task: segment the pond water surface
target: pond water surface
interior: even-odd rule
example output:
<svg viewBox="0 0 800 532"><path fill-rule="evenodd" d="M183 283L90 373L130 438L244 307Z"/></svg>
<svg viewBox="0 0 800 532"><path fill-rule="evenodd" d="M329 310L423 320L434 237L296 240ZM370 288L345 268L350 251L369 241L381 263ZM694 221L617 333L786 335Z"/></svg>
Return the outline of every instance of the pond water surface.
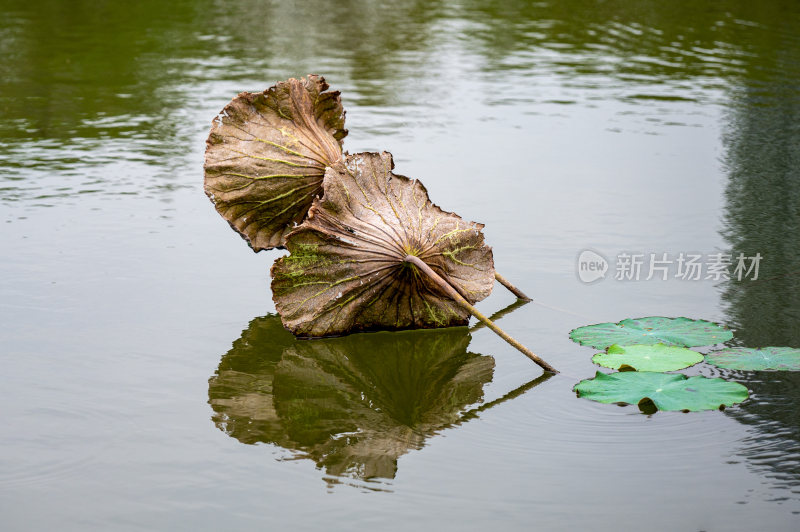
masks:
<svg viewBox="0 0 800 532"><path fill-rule="evenodd" d="M685 373L736 379L751 390L750 400L724 411L642 414L636 406L605 405L576 398L572 386L595 373L591 350L568 340L571 328L649 314L718 320L736 331L730 345L800 345L800 8L797 2L582 1L533 3L518 1L275 2L202 0L119 2L1 0L0 9L0 344L3 421L0 431L0 527L4 530L351 530L528 530L797 530L800 526L800 379L794 373L732 373L701 364ZM484 224L498 270L536 300L501 317L505 330L562 371L551 378L485 328L354 336L320 342L296 342L274 315L267 270L280 251L253 253L217 214L202 191L204 142L212 119L238 91L260 91L279 80L314 72L342 92L349 130L347 151L392 151L399 173L423 180L436 204ZM650 253L673 260L681 254L762 256L758 280L688 279L649 271ZM576 256L588 248L609 260L607 278L587 285L576 275ZM620 254L643 255L640 279L616 280ZM512 305L514 297L500 287L478 307L489 315Z"/></svg>

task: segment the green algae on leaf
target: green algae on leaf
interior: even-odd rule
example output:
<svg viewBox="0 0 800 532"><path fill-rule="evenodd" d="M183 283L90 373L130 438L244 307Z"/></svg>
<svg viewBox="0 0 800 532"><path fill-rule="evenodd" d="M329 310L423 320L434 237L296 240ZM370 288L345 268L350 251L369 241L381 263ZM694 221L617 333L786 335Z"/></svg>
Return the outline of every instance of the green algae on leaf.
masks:
<svg viewBox="0 0 800 532"><path fill-rule="evenodd" d="M630 345L622 346L615 344L609 346L606 352L594 355L592 361L596 364L609 368L618 370L625 367L638 371L644 371L659 372L674 371L686 368L703 361L703 355L689 349L678 346L670 346L660 343L651 345Z"/></svg>
<svg viewBox="0 0 800 532"><path fill-rule="evenodd" d="M715 323L704 320L696 320L683 317L674 318L662 317L646 317L622 320L618 323L602 323L578 328L570 331L570 338L577 343L600 349L604 349L614 344L625 345L654 344L658 343L688 347L711 345L724 342L731 339L733 335L731 331Z"/></svg>
<svg viewBox="0 0 800 532"><path fill-rule="evenodd" d="M742 347L726 349L710 353L705 358L705 362L721 368L741 370L767 370L800 371L800 349L788 347L778 347L751 348Z"/></svg>
<svg viewBox="0 0 800 532"><path fill-rule="evenodd" d="M347 134L339 92L326 92L328 85L321 76L310 75L304 78L283 81L260 93L241 93L226 106L215 121L208 138L205 159L205 191L222 217L247 240L255 251L283 246L287 234L304 219L314 198L321 194L325 169L342 157L342 140Z"/></svg>
<svg viewBox="0 0 800 532"><path fill-rule="evenodd" d="M613 403L636 404L645 409L652 404L657 410L674 411L697 411L717 409L744 401L749 395L746 387L738 383L726 381L722 379L697 376L687 378L685 375L653 372L624 372L608 374L598 372L594 378L581 381L573 388L578 396L584 398L603 403Z"/></svg>
<svg viewBox="0 0 800 532"><path fill-rule="evenodd" d="M405 259L409 256L417 257L454 288L470 305L483 299L492 291L494 269L491 248L484 243L481 224L469 222L432 204L421 182L391 172L394 165L390 153L353 153L326 171L323 197L315 200L307 218L285 241L291 255L277 260L272 269L273 300L285 326L298 336L315 337L338 335L364 330L430 328L467 324L469 313Z"/></svg>

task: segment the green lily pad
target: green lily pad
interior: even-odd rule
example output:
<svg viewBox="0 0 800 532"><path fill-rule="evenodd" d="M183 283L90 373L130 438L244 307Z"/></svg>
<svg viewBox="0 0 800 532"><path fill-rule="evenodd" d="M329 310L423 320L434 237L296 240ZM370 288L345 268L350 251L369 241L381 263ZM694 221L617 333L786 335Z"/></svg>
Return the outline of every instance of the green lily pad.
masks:
<svg viewBox="0 0 800 532"><path fill-rule="evenodd" d="M573 388L578 396L603 403L616 403L637 404L643 407L651 402L658 410L673 411L696 411L716 409L744 401L748 396L747 388L740 384L717 378L708 378L699 376L687 377L681 374L672 374L652 372L624 372L609 374L598 372L594 378L581 381Z"/></svg>
<svg viewBox="0 0 800 532"><path fill-rule="evenodd" d="M800 349L787 347L765 347L761 348L729 348L706 355L706 362L721 368L744 370L769 370L800 371Z"/></svg>
<svg viewBox="0 0 800 532"><path fill-rule="evenodd" d="M674 371L686 368L703 361L703 355L689 349L678 346L669 346L662 343L652 345L637 345L621 346L615 343L609 347L606 352L594 355L592 361L596 364L609 368L619 370L626 366L632 370L658 372Z"/></svg>
<svg viewBox="0 0 800 532"><path fill-rule="evenodd" d="M570 338L579 344L604 349L614 344L625 345L655 344L659 343L687 347L711 345L727 341L733 337L731 331L715 323L704 320L695 320L683 317L674 318L662 317L646 317L622 320L618 323L603 323L577 328L570 332Z"/></svg>

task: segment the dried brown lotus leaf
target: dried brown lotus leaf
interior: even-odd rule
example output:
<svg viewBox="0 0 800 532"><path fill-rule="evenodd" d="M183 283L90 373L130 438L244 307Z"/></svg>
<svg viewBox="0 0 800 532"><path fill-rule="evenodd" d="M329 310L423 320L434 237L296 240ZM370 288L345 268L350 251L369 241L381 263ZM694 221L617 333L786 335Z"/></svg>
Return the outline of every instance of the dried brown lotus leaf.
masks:
<svg viewBox="0 0 800 532"><path fill-rule="evenodd" d="M467 324L469 313L415 267L405 261L407 255L417 256L453 287L471 304L489 296L495 279L491 248L484 243L481 224L469 222L432 204L421 182L391 173L394 166L390 153L351 154L327 170L324 181L324 196L315 200L307 219L285 239L290 255L277 260L272 269L272 288L275 304L285 326L297 335L307 337L339 335L362 330L432 328Z"/></svg>
<svg viewBox="0 0 800 532"><path fill-rule="evenodd" d="M342 140L347 134L339 92L324 92L329 88L323 77L310 75L304 78L283 81L261 93L241 93L229 103L215 121L208 138L205 159L205 192L213 201L217 210L229 224L247 240L255 251L283 246L287 234L304 219L314 198L321 194L325 169L342 157Z"/></svg>

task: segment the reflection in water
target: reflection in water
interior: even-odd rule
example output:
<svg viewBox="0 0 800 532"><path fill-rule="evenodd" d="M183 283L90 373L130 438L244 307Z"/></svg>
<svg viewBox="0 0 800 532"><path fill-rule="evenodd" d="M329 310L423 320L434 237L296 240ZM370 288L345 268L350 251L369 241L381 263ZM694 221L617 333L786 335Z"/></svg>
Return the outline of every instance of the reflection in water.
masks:
<svg viewBox="0 0 800 532"><path fill-rule="evenodd" d="M212 118L231 97L243 90L262 90L280 79L316 72L327 75L336 89L345 89L350 101L361 105L390 104L404 83L393 84L392 79L405 80L418 66L417 51L429 48L429 22L438 16L435 3L403 0L384 6L355 1L291 3L246 0L232 4L215 0L176 0L167 6L155 0L145 0L136 3L46 0L35 3L14 0L4 3L0 29L0 135L5 141L0 147L4 171L0 177L0 201L45 206L86 193L104 196L141 195L162 199L176 188L196 187L198 165ZM348 78L365 81L358 92L347 91Z"/></svg>
<svg viewBox="0 0 800 532"><path fill-rule="evenodd" d="M800 97L797 92L777 91L771 95L756 89L741 89L737 105L731 113L730 131L726 141L729 181L726 192L725 236L734 254L743 253L747 256L762 255L758 279L732 280L725 288L723 296L733 326L737 329L736 338L743 345L755 347L773 345L800 346Z"/></svg>
<svg viewBox="0 0 800 532"><path fill-rule="evenodd" d="M758 280L731 280L724 285L722 294L731 327L735 329L735 343L748 347L781 346L800 347L800 195L800 25L795 20L795 32L774 37L778 42L761 50L753 64L751 79L735 90L725 142L726 154L725 163L729 178L726 190L725 237L733 254L743 253L747 256L762 255ZM751 429L742 454L756 467L768 470L777 481L777 487L796 499L800 494L797 487L800 482L800 372L740 372L735 376L752 390L752 399L729 413Z"/></svg>
<svg viewBox="0 0 800 532"><path fill-rule="evenodd" d="M209 401L214 411L213 419L218 428L245 444L272 443L313 461L329 475L368 480L376 478L395 478L398 458L410 450L422 448L427 438L446 428L470 418L493 403L470 411L465 409L483 399L483 387L492 380L494 361L492 357L466 352L471 337L467 328L349 335L341 338L308 341L297 340L284 329L278 317L273 315L254 319L222 360L216 373L209 381ZM543 381L539 379L506 396L510 398Z"/></svg>
<svg viewBox="0 0 800 532"><path fill-rule="evenodd" d="M11 0L0 18L0 136L6 140L0 148L4 171L0 179L0 202L25 201L39 206L81 194L149 194L160 199L176 188L194 186L198 177L186 168L197 166L211 118L236 92L263 89L277 80L314 72L327 75L334 88L346 94L346 107L361 109L361 122L350 127L373 134L402 135L416 124L429 128L449 122L440 110L444 102L456 100L468 105L461 86L469 79L469 95L492 105L531 103L596 105L598 99L622 102L620 113L641 115L641 125L696 125L697 108L687 103L720 103L723 90L742 76L762 75L745 67L761 48L779 49L798 16L781 3L761 3L756 10L737 0L716 1L713 6L698 2L608 1L549 2L466 0L452 2L405 0L386 3L360 1L283 3L245 0L232 5L218 0L176 0L167 7L154 0L133 3L45 0L36 3Z"/></svg>

